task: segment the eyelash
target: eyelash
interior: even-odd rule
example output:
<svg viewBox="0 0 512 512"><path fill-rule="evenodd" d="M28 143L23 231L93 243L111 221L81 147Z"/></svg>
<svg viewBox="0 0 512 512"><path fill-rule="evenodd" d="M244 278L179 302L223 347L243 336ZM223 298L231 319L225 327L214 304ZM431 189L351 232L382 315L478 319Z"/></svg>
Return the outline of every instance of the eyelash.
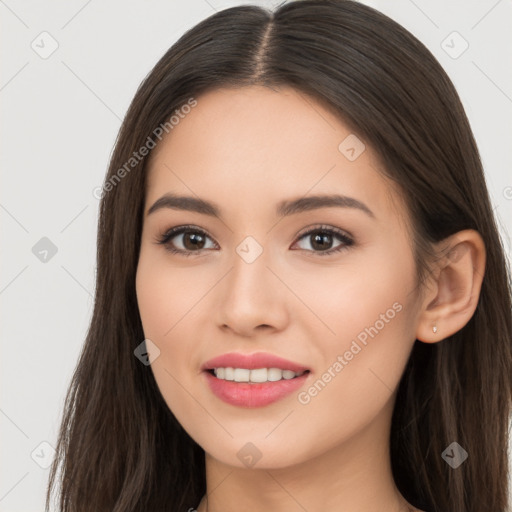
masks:
<svg viewBox="0 0 512 512"><path fill-rule="evenodd" d="M187 257L199 254L210 249L203 249L196 251L190 251L177 249L169 244L170 240L178 235L189 232L198 233L208 238L212 238L203 229L190 225L185 225L172 228L156 239L156 243L163 245L167 251ZM321 225L316 227L312 228L305 232L299 233L297 240L299 240L314 233L325 233L336 236L343 243L336 247L325 251L312 251L305 249L298 249L314 253L319 255L324 256L340 252L347 249L354 244L354 240L344 232L336 228L329 226Z"/></svg>

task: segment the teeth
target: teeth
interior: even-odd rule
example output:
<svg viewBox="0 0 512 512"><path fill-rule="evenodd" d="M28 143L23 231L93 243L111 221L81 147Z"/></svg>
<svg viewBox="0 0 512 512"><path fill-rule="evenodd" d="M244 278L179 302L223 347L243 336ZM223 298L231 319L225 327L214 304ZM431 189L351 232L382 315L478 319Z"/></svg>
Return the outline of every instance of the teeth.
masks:
<svg viewBox="0 0 512 512"><path fill-rule="evenodd" d="M246 369L236 368L234 370L234 381L237 382L249 382L250 378L250 370Z"/></svg>
<svg viewBox="0 0 512 512"><path fill-rule="evenodd" d="M246 382L257 383L278 381L283 379L288 380L301 375L305 372L297 373L290 370L284 370L277 368L263 368L255 369L233 368L230 367L226 368L217 368L213 370L217 378L224 380L239 382Z"/></svg>

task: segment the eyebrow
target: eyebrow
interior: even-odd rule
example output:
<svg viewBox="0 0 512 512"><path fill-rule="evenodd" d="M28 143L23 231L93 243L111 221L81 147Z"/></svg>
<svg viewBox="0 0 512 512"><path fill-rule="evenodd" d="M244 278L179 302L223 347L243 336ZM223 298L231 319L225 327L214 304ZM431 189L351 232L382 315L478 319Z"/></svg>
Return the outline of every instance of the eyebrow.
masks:
<svg viewBox="0 0 512 512"><path fill-rule="evenodd" d="M375 218L374 213L362 202L354 198L337 194L333 195L322 195L308 196L297 199L280 201L275 209L278 216L285 216L327 207L336 207L357 209L365 213L370 217ZM219 206L214 203L196 197L188 196L181 196L170 193L167 193L156 201L149 209L146 215L148 216L158 210L165 208L195 212L210 216L221 217L221 210Z"/></svg>

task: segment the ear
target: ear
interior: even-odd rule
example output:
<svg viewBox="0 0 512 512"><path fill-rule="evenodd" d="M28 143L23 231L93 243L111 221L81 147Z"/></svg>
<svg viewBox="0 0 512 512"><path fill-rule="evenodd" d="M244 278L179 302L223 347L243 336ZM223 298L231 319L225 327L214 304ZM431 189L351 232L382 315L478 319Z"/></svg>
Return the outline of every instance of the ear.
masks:
<svg viewBox="0 0 512 512"><path fill-rule="evenodd" d="M485 269L486 254L483 239L476 230L464 230L448 237L437 244L436 249L442 255L436 263L436 267L427 283L417 327L416 338L422 342L433 343L443 340L462 329L472 317L476 309L479 297Z"/></svg>

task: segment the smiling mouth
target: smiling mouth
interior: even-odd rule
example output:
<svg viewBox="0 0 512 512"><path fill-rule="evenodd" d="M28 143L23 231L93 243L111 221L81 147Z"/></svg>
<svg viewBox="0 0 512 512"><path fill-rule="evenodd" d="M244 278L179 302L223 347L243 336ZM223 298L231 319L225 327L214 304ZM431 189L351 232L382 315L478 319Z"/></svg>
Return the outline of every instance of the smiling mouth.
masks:
<svg viewBox="0 0 512 512"><path fill-rule="evenodd" d="M219 380L230 381L235 383L256 384L278 382L284 380L291 380L311 372L307 370L298 373L290 370L283 370L279 368L266 368L250 369L242 368L223 367L219 368L205 370Z"/></svg>

